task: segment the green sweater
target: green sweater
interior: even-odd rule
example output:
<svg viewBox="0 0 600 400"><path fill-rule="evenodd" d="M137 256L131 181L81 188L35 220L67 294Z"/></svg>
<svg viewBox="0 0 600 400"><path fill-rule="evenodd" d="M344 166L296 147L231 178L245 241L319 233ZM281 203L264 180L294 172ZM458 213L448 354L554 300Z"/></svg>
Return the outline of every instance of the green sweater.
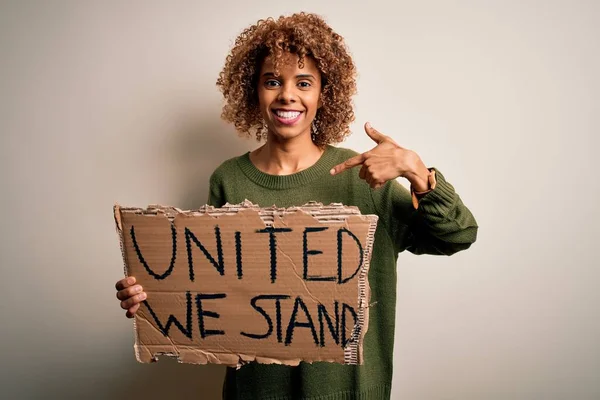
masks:
<svg viewBox="0 0 600 400"><path fill-rule="evenodd" d="M392 375L396 294L396 266L398 253L407 250L415 254L449 255L468 248L476 239L477 225L473 216L441 173L436 169L437 184L435 189L420 199L418 210L414 209L409 191L395 181L388 182L381 189L373 190L358 175L359 167L332 177L329 172L332 167L357 154L351 150L327 146L321 158L311 167L295 174L284 176L269 175L258 170L249 159L249 153L226 161L214 171L210 179L209 204L216 206L239 203L247 199L261 206L291 207L315 201L327 204L335 202L358 207L363 214L375 214L379 216L370 266L369 279L371 290L371 304L376 303L369 311L369 325L364 344L364 365L354 366L322 362L302 363L296 367L251 363L237 370L228 367L224 388L224 399L290 400L295 399L330 400L377 400L390 398Z"/></svg>

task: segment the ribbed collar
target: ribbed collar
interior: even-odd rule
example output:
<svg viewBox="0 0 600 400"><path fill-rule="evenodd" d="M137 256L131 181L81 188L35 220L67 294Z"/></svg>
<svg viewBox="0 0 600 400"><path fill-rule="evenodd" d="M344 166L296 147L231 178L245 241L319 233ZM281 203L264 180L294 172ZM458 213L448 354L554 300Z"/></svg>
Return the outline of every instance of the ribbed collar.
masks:
<svg viewBox="0 0 600 400"><path fill-rule="evenodd" d="M249 179L256 184L271 190L281 190L288 189L304 185L312 181L329 173L330 169L335 166L335 146L327 145L323 153L317 162L308 168L299 172L289 175L273 175L262 172L250 161L250 152L239 157L237 161L240 168Z"/></svg>

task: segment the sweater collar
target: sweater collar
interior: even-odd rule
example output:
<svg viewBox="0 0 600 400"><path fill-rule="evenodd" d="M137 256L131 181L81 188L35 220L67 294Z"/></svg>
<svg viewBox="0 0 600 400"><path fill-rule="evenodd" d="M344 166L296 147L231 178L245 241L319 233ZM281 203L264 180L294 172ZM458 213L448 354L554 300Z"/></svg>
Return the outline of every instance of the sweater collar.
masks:
<svg viewBox="0 0 600 400"><path fill-rule="evenodd" d="M250 161L250 151L238 158L238 165L245 175L253 182L268 189L275 190L280 190L289 189L304 185L326 174L329 174L330 169L335 166L334 147L327 144L323 153L316 163L308 168L296 173L288 175L273 175L262 172Z"/></svg>

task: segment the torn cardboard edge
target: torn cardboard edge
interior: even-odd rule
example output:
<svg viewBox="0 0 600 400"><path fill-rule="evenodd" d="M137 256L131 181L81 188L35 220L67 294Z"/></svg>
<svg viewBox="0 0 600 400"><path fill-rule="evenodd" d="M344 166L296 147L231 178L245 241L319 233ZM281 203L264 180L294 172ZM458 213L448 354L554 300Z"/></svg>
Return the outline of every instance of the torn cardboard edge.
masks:
<svg viewBox="0 0 600 400"><path fill-rule="evenodd" d="M242 211L252 210L256 212L266 227L272 227L276 218L299 213L305 214L322 224L333 223L344 223L354 215L368 222L368 226L361 266L357 274L358 280L358 294L356 322L352 330L351 336L343 350L343 364L363 364L363 344L368 325L370 291L368 275L375 232L378 219L377 215L362 215L357 207L335 203L325 206L321 203L311 202L301 206L282 208L274 206L262 208L247 200L242 203L233 205L228 203L220 208L206 205L196 210L183 210L173 207L157 205L150 205L146 208L125 207L115 204L113 211L123 259L125 277L130 275L129 261L125 245L123 218L132 214L146 216L165 216L173 226L178 215L190 217L207 215L216 219L223 216L236 215ZM300 361L330 361L329 359L314 358L310 360L294 357L289 358L281 357L276 358L250 354L208 351L199 348L176 346L174 343L154 346L141 344L137 316L134 320L135 349L136 359L141 362L157 361L160 354L177 357L179 362L200 364L215 363L238 367L252 361L290 365L298 365Z"/></svg>

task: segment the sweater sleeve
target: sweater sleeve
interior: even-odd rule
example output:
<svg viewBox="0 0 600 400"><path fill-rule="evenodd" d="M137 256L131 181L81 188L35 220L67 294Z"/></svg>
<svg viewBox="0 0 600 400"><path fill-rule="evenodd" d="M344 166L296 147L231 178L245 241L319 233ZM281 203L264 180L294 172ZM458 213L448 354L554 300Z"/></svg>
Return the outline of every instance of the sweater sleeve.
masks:
<svg viewBox="0 0 600 400"><path fill-rule="evenodd" d="M226 202L222 184L220 177L215 170L211 176L209 182L209 194L207 204L216 207L222 207Z"/></svg>
<svg viewBox="0 0 600 400"><path fill-rule="evenodd" d="M371 191L374 205L387 231L395 244L397 253L406 250L416 254L451 255L457 252L469 248L476 239L478 227L476 220L470 211L463 203L451 184L445 180L444 176L436 169L437 184L435 189L420 198L418 210L413 207L411 193L396 181L389 182L381 189Z"/></svg>

